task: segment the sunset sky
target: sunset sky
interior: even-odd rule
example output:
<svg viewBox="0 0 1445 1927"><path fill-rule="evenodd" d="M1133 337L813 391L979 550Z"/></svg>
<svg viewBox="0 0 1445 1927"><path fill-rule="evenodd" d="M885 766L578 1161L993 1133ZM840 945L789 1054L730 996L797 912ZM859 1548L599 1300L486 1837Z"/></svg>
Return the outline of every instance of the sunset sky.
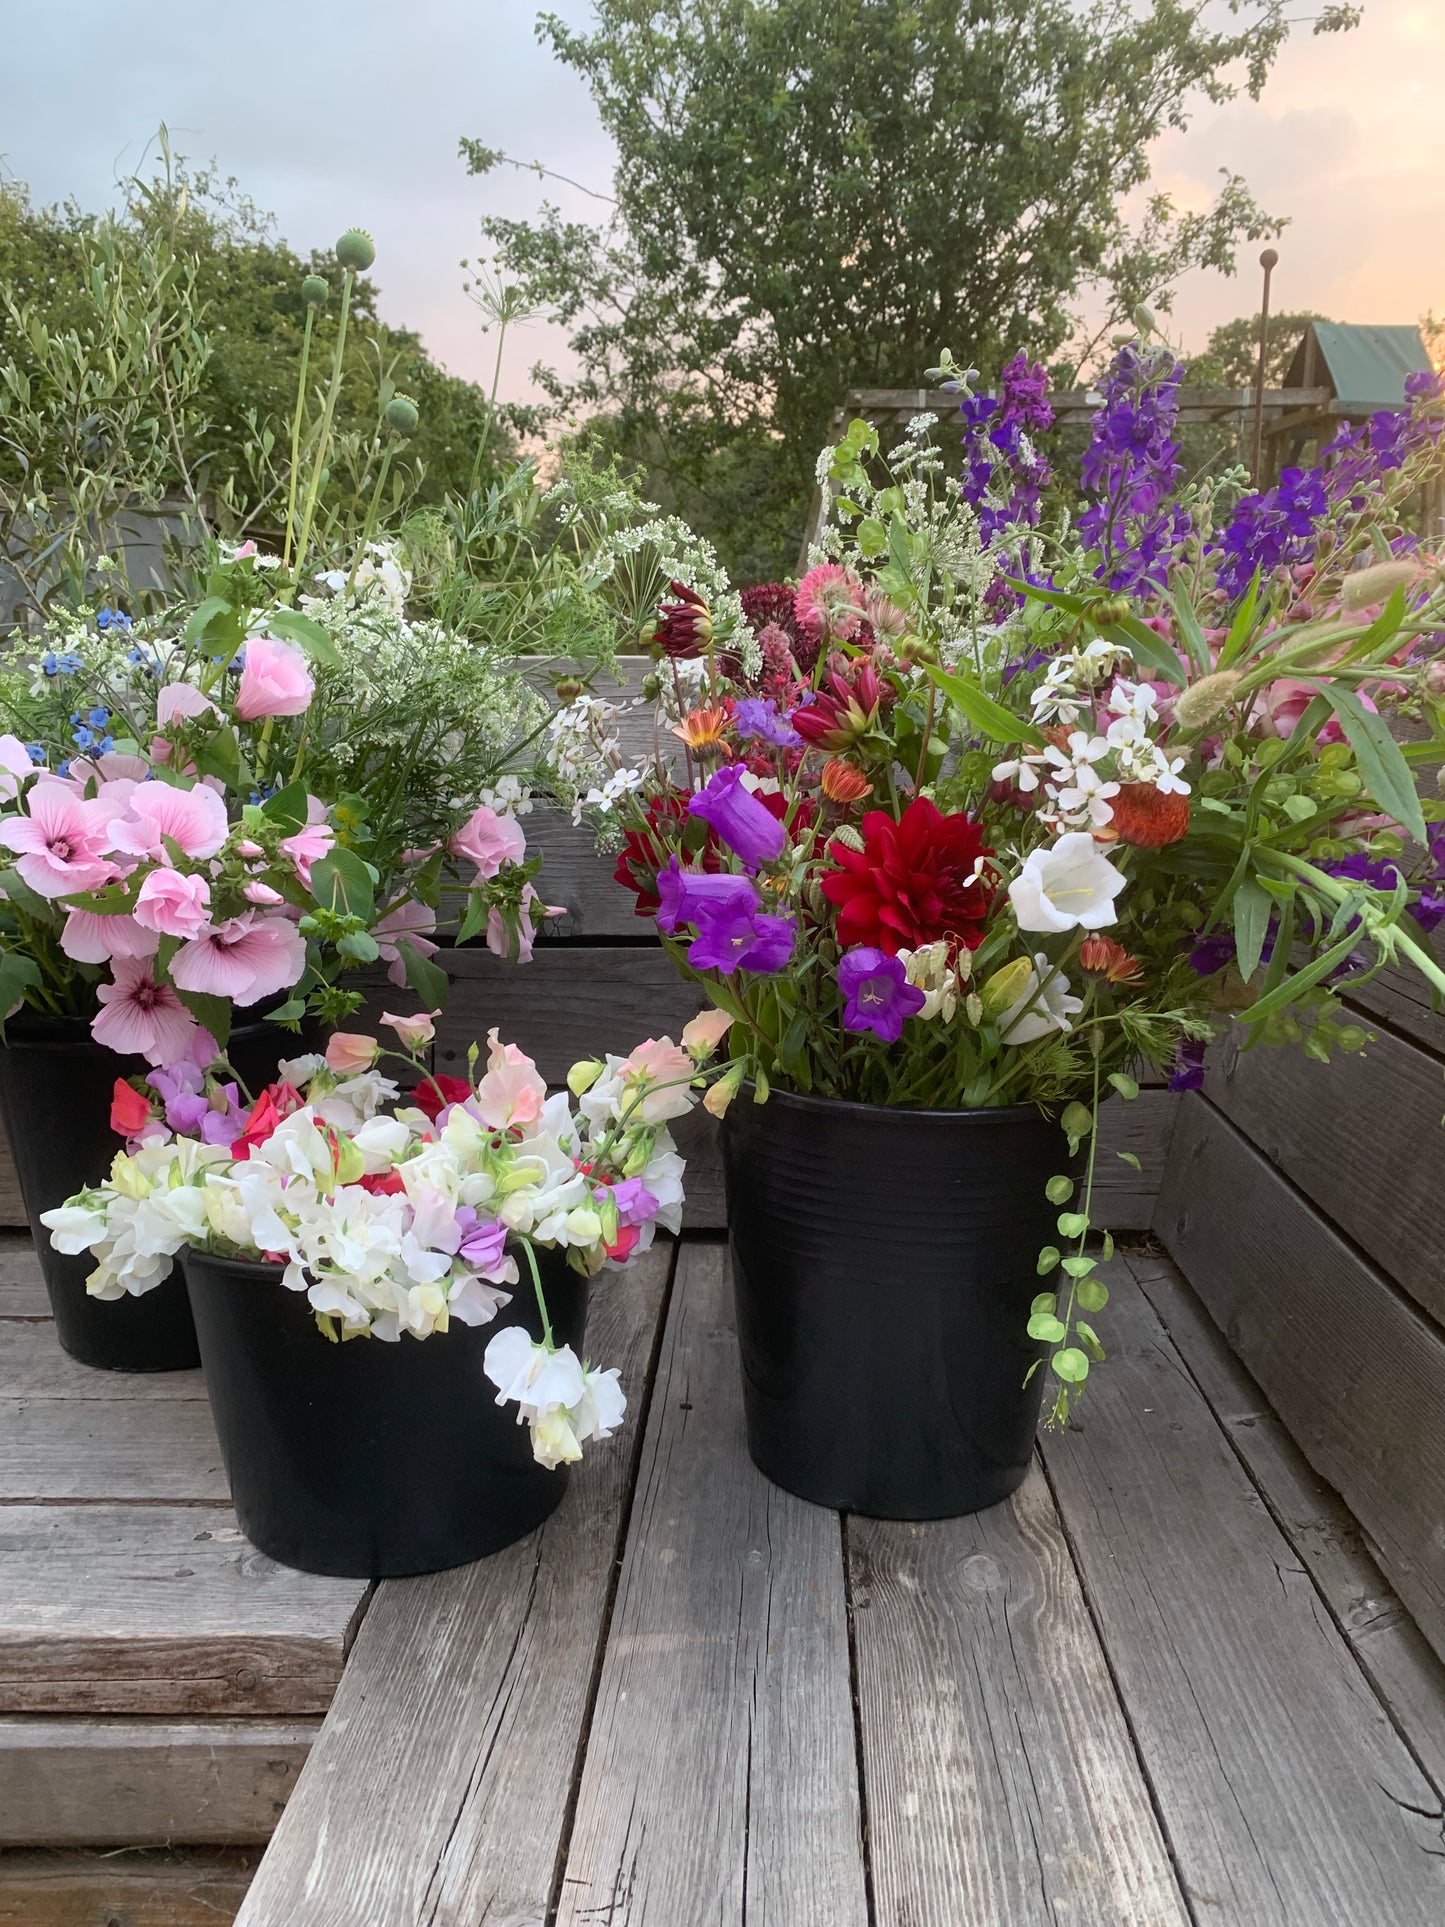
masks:
<svg viewBox="0 0 1445 1927"><path fill-rule="evenodd" d="M457 137L467 133L605 189L610 152L584 88L533 40L533 6L501 0L411 0L402 8L376 0L254 0L243 10L195 6L194 0L149 0L142 8L101 0L0 0L0 66L27 83L8 89L0 135L0 164L46 201L72 194L89 207L113 201L115 180L136 166L158 121L167 121L176 147L195 157L215 155L299 248L326 242L354 221L375 233L382 313L419 331L433 352L459 374L489 376L491 351L462 292L459 261L478 250L477 217L482 210L532 212L544 193L537 179L508 172L470 181L456 158ZM1201 113L1189 131L1158 143L1155 180L1188 206L1210 198L1223 166L1242 172L1266 209L1290 216L1275 277L1275 303L1355 321L1408 322L1445 306L1445 118L1438 103L1445 64L1445 0L1366 0L1364 25L1350 36L1296 37L1283 56L1259 105L1243 100ZM1255 307L1259 275L1250 248L1236 280L1200 274L1180 291L1172 330L1189 349L1202 346L1210 326ZM506 358L503 393L525 394L529 364L560 346L550 330L536 325L516 335ZM544 190L573 218L593 219L597 203L552 182ZM555 9L573 21L586 18L584 0L563 0Z"/></svg>

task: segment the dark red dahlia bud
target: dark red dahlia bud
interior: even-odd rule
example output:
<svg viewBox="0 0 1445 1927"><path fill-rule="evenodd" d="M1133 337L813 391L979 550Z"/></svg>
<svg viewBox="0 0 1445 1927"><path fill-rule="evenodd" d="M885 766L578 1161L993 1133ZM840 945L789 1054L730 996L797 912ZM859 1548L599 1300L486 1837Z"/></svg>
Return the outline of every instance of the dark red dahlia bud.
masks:
<svg viewBox="0 0 1445 1927"><path fill-rule="evenodd" d="M713 625L709 608L703 597L680 582L674 580L669 587L678 601L659 605L654 641L668 657L675 659L692 659L704 654L712 639Z"/></svg>

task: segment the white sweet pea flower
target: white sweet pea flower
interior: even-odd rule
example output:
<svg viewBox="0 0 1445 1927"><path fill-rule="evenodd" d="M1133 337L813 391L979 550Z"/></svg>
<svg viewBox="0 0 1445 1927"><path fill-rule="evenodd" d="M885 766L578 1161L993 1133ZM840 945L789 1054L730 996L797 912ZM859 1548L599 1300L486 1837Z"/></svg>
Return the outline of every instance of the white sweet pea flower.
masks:
<svg viewBox="0 0 1445 1927"><path fill-rule="evenodd" d="M622 1423L628 1403L620 1385L620 1376L617 1367L603 1371L583 1369L584 1393L575 1413L575 1427L579 1440L610 1437Z"/></svg>
<svg viewBox="0 0 1445 1927"><path fill-rule="evenodd" d="M1066 1033L1072 1029L1071 1018L1083 1009L1083 1000L1071 995L1067 978L1052 966L1045 953L1035 953L1033 967L1023 993L999 1018L1000 1035L1003 1043L1016 1046L1034 1041L1054 1031Z"/></svg>
<svg viewBox="0 0 1445 1927"><path fill-rule="evenodd" d="M105 1236L107 1214L104 1208L71 1203L40 1213L40 1221L50 1232L52 1246L61 1254L74 1256L91 1249Z"/></svg>
<svg viewBox="0 0 1445 1927"><path fill-rule="evenodd" d="M585 1389L581 1366L569 1345L554 1349L532 1339L523 1327L513 1325L498 1333L489 1343L483 1357L483 1371L498 1388L497 1405L513 1401L519 1404L519 1422L530 1421L548 1412L580 1405Z"/></svg>
<svg viewBox="0 0 1445 1927"><path fill-rule="evenodd" d="M1099 929L1117 921L1114 902L1128 880L1106 859L1087 830L1065 833L1053 844L1032 850L1019 876L1010 884L1008 892L1020 930L1057 933L1076 928Z"/></svg>

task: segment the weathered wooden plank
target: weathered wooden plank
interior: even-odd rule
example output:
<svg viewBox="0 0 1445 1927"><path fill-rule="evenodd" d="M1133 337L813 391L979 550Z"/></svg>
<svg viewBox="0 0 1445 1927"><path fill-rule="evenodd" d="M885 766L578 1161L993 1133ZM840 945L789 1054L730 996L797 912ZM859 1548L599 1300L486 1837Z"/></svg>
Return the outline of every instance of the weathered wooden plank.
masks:
<svg viewBox="0 0 1445 1927"><path fill-rule="evenodd" d="M1392 1285L1360 1257L1227 1120L1196 1094L1181 1109L1156 1221L1158 1233L1316 1471L1334 1487L1375 1543L1381 1565L1437 1651L1445 1651L1445 1336Z"/></svg>
<svg viewBox="0 0 1445 1927"><path fill-rule="evenodd" d="M1273 1164L1439 1323L1445 1326L1445 1249L1435 1185L1409 1182L1412 1171L1445 1166L1445 1068L1438 1058L1382 1030L1362 1053L1341 1054L1325 1066L1294 1050L1240 1049L1241 1038L1231 1034L1211 1055L1205 1094Z"/></svg>
<svg viewBox="0 0 1445 1927"><path fill-rule="evenodd" d="M22 1228L27 1226L27 1219L19 1187L18 1177L3 1120L0 1120L0 1226Z"/></svg>
<svg viewBox="0 0 1445 1927"><path fill-rule="evenodd" d="M1312 1470L1176 1265L1129 1253L1124 1260L1167 1329L1170 1339L1207 1399L1302 1564L1313 1579L1396 1724L1439 1792L1445 1792L1445 1662L1432 1650L1364 1544L1360 1528L1339 1497Z"/></svg>
<svg viewBox="0 0 1445 1927"><path fill-rule="evenodd" d="M640 1469L634 1513L580 1786L556 1927L626 1927L785 1922L791 1927L864 1927L867 1916L850 1688L845 1589L838 1519L769 1485L747 1459L725 1248L688 1244L682 1253Z"/></svg>
<svg viewBox="0 0 1445 1927"><path fill-rule="evenodd" d="M598 1290L589 1319L588 1353L620 1368L632 1403L632 1432L591 1448L556 1515L528 1539L466 1569L379 1586L333 1706L242 1913L245 1927L387 1927L540 1927L546 1916L629 1497L650 1365L672 1249L663 1247Z"/></svg>
<svg viewBox="0 0 1445 1927"><path fill-rule="evenodd" d="M1121 1264L1112 1269L1108 1364L1093 1377L1078 1425L1041 1441L1044 1459L1185 1892L1197 1917L1227 1927L1306 1927L1306 1922L1389 1921L1392 1927L1428 1927L1445 1911L1445 1865L1435 1793L1400 1738L1142 1294ZM1230 1245L1249 1236L1236 1200L1231 1200ZM1216 1199L1211 1232L1217 1239L1224 1206Z"/></svg>
<svg viewBox="0 0 1445 1927"><path fill-rule="evenodd" d="M136 1401L205 1401L207 1396L201 1370L153 1372L109 1372L82 1365L61 1349L52 1325L46 1320L0 1319L0 1386L6 1399L62 1399L70 1403L110 1403ZM117 1314L123 1316L126 1304L117 1304Z"/></svg>
<svg viewBox="0 0 1445 1927"><path fill-rule="evenodd" d="M176 1842L233 1845L264 1842L272 1833L320 1726L318 1721L278 1723L256 1719L191 1722L14 1718L0 1720L0 1846L152 1846Z"/></svg>
<svg viewBox="0 0 1445 1927"><path fill-rule="evenodd" d="M50 1307L34 1246L28 1232L0 1231L0 1319L50 1317Z"/></svg>
<svg viewBox="0 0 1445 1927"><path fill-rule="evenodd" d="M1188 1919L1047 1484L1037 1466L1012 1500L967 1518L927 1525L848 1520L859 1706L877 1927L956 1927L961 1920L1052 1927L1062 1919L1153 1927L1186 1927Z"/></svg>
<svg viewBox="0 0 1445 1927"><path fill-rule="evenodd" d="M353 1627L370 1589L365 1582L316 1577L280 1567L248 1545L228 1508L148 1506L0 1506L0 1712L295 1714L324 1711L336 1687ZM118 1405L126 1413L157 1409Z"/></svg>
<svg viewBox="0 0 1445 1927"><path fill-rule="evenodd" d="M1445 1009L1437 1000L1429 983L1415 970L1404 964L1384 967L1376 977L1344 992L1347 1001L1368 1016L1376 1016L1439 1057L1445 1058ZM1445 946L1437 937L1429 943L1435 957L1445 967Z"/></svg>
<svg viewBox="0 0 1445 1927"><path fill-rule="evenodd" d="M0 1927L221 1927L235 1916L258 1859L258 1849L180 1849L167 1852L91 1853L28 1851L0 1853Z"/></svg>
<svg viewBox="0 0 1445 1927"><path fill-rule="evenodd" d="M0 1398L0 1503L51 1500L228 1501L229 1491L208 1404L203 1400L99 1398L81 1400L42 1398Z"/></svg>

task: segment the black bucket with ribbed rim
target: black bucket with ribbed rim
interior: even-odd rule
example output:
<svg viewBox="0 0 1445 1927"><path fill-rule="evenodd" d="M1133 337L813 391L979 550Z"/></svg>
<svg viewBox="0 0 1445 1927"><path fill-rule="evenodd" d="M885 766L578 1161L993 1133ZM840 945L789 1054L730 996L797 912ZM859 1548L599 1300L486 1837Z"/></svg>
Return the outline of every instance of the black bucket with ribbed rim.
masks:
<svg viewBox="0 0 1445 1927"><path fill-rule="evenodd" d="M196 1368L199 1358L185 1286L178 1266L163 1283L144 1294L103 1301L89 1295L85 1281L96 1265L89 1252L69 1257L56 1251L39 1215L105 1177L122 1142L109 1122L114 1083L150 1069L140 1056L118 1054L97 1043L84 1019L46 1019L25 1010L8 1019L0 1052L0 1106L61 1346L78 1361L97 1368L140 1372ZM315 1048L321 1028L310 1024L300 1037L264 1020L235 1026L227 1052L252 1093L274 1079L278 1062Z"/></svg>
<svg viewBox="0 0 1445 1927"><path fill-rule="evenodd" d="M516 1323L540 1338L540 1316L525 1260L522 1282L493 1321L477 1328L454 1322L423 1340L405 1334L396 1342L361 1336L333 1344L321 1333L306 1295L283 1287L281 1267L186 1251L182 1258L213 1414L239 1523L253 1546L282 1564L316 1574L356 1578L399 1577L446 1569L490 1555L532 1531L556 1509L566 1488L567 1471L538 1466L514 1402L501 1407L482 1367L485 1348L497 1331ZM583 1354L588 1285L560 1253L537 1249L538 1262L555 1341Z"/></svg>
<svg viewBox="0 0 1445 1927"><path fill-rule="evenodd" d="M777 1091L759 1106L746 1087L726 1113L722 1132L738 1333L750 1455L770 1480L815 1503L879 1518L928 1519L963 1515L1002 1500L1023 1481L1031 1456L1047 1367L1024 1379L1045 1348L1026 1336L1041 1247L1056 1240L1057 1208L1044 1196L1048 1178L1071 1169L1063 1132L1031 1106L952 1112L891 1109Z"/></svg>

